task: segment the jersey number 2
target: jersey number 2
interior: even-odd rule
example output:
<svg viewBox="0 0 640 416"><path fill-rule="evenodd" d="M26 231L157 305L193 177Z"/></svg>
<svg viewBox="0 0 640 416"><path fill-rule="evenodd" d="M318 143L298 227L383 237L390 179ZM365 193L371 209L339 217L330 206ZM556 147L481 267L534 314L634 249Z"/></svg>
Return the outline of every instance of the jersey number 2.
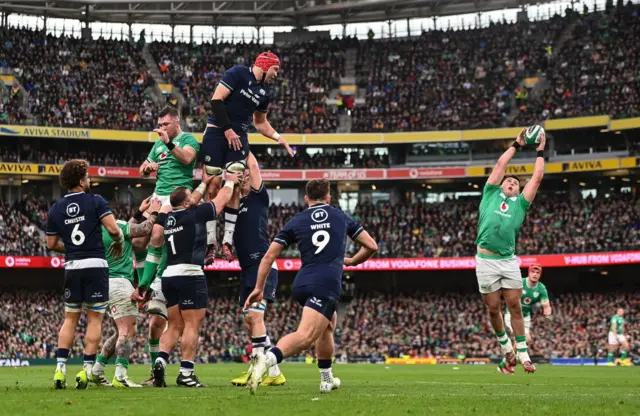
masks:
<svg viewBox="0 0 640 416"><path fill-rule="evenodd" d="M326 247L329 242L330 238L330 234L326 231L324 230L320 230L315 232L312 236L312 244L317 247L317 248L314 254L317 254L321 252ZM321 240L318 238L322 237L322 239Z"/></svg>

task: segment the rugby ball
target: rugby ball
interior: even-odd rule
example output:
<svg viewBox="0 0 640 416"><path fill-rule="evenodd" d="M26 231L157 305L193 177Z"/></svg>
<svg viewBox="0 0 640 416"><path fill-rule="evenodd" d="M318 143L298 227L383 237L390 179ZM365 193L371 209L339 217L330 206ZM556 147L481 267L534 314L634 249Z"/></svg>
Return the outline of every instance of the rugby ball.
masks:
<svg viewBox="0 0 640 416"><path fill-rule="evenodd" d="M525 141L527 145L537 145L540 143L541 137L545 132L543 127L539 125L535 125L528 127L525 133Z"/></svg>

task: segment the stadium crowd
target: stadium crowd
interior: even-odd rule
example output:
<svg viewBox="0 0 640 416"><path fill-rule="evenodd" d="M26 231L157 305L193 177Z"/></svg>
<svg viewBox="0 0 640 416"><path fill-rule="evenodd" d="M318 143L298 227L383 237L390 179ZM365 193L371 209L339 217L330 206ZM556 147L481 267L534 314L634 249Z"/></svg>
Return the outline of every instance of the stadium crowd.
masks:
<svg viewBox="0 0 640 416"><path fill-rule="evenodd" d="M481 298L477 295L448 294L380 295L358 295L347 305L341 315L336 333L336 359L343 361L362 359L374 361L383 360L385 355L390 357L413 356L440 357L490 357L498 355L499 350L485 313ZM554 311L552 319L547 320L539 312L534 315L533 326L534 342L530 347L534 355L547 357L593 357L594 347L606 349L609 320L618 306L627 310L625 330L631 343L631 356L640 355L640 320L630 312L640 308L637 295L574 293L551 298ZM53 358L57 333L64 315L62 294L50 292L22 292L0 292L0 358ZM236 297L210 298L204 327L201 333L197 361L202 362L246 361L248 343ZM271 339L276 340L295 329L299 320L300 308L295 301L284 298L272 305L266 315L266 323ZM136 363L148 363L150 359L145 346L149 317L144 314L138 322L137 337L132 359ZM84 329L82 320L74 342L72 357L82 357L81 335ZM109 319L104 319L103 336L108 336L113 329ZM607 354L599 352L601 359Z"/></svg>
<svg viewBox="0 0 640 416"><path fill-rule="evenodd" d="M140 46L125 41L107 40L85 40L65 36L55 37L36 30L9 28L0 28L1 47L0 52L0 66L10 67L29 95L27 107L38 125L133 130L152 130L156 123L156 108L148 89L156 83L145 69ZM17 118L19 113L14 111L12 116Z"/></svg>
<svg viewBox="0 0 640 416"><path fill-rule="evenodd" d="M613 194L574 200L542 194L531 207L519 232L518 254L545 254L635 250L640 249L640 200L631 194ZM477 229L478 201L448 201L440 203L392 204L387 202L374 204L365 202L357 205L352 216L367 229L378 243L379 249L377 256L390 258L447 257L473 256L476 252L475 240ZM44 243L38 242L39 230L30 232L28 239L23 239L20 230L45 227L49 203L29 196L19 203L0 205L3 215L9 226L4 228L4 244L6 251L14 255L33 255L46 252L42 247ZM305 207L301 204L291 203L270 206L268 231L271 240L290 218ZM127 220L135 208L118 205L110 205L117 218ZM296 257L300 255L294 244L283 252L282 257ZM356 246L350 242L349 251L356 251ZM225 229L221 217L220 232ZM8 215L15 211L20 215Z"/></svg>

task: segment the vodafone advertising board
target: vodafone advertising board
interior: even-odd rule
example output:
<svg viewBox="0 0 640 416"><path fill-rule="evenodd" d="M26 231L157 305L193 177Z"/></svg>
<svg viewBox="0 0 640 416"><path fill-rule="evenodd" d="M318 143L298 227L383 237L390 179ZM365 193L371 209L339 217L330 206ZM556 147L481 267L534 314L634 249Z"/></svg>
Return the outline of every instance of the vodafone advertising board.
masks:
<svg viewBox="0 0 640 416"><path fill-rule="evenodd" d="M640 264L640 251L626 251L621 252L587 253L580 254L534 255L517 257L520 267L525 268L532 264L537 263L545 267L556 267L599 266L627 264ZM475 257L461 257L459 258L375 258L355 267L345 267L345 270L356 271L413 271L436 270L462 270L475 268ZM64 258L58 257L0 256L0 268L60 268L64 266ZM229 262L222 260L217 260L214 264L205 268L207 270L230 271L241 271L237 261ZM301 259L277 259L277 266L280 271L298 271L301 267Z"/></svg>

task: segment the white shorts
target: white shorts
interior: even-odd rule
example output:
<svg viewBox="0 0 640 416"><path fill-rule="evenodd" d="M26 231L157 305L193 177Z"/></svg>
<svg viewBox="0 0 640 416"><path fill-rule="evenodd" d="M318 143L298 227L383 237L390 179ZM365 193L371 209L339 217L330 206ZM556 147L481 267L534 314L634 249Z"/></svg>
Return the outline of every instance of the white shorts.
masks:
<svg viewBox="0 0 640 416"><path fill-rule="evenodd" d="M138 317L139 313L138 305L130 296L135 290L132 283L127 278L109 278L109 300L107 304L107 309L110 315L114 320L130 316Z"/></svg>
<svg viewBox="0 0 640 416"><path fill-rule="evenodd" d="M626 341L626 337L623 334L619 335L612 333L614 332L609 332L608 335L608 341L609 345L618 345Z"/></svg>
<svg viewBox="0 0 640 416"><path fill-rule="evenodd" d="M150 289L154 291L153 292L151 296L151 300L155 300L160 301L166 303L166 299L162 291L162 286L161 279L160 277L156 277L150 286Z"/></svg>
<svg viewBox="0 0 640 416"><path fill-rule="evenodd" d="M522 317L524 318L525 335L526 334L530 334L531 326L531 317L530 315ZM511 325L511 318L510 313L505 313L504 318L504 322L507 329L512 333L513 333L513 329Z"/></svg>
<svg viewBox="0 0 640 416"><path fill-rule="evenodd" d="M170 195L169 195L164 196L158 195L154 192L152 196L154 198L156 198L160 200L162 204L162 206L170 205Z"/></svg>
<svg viewBox="0 0 640 416"><path fill-rule="evenodd" d="M516 258L509 259L491 260L484 259L476 256L476 274L480 293L487 294L495 292L501 289L523 289L522 277L518 262Z"/></svg>

